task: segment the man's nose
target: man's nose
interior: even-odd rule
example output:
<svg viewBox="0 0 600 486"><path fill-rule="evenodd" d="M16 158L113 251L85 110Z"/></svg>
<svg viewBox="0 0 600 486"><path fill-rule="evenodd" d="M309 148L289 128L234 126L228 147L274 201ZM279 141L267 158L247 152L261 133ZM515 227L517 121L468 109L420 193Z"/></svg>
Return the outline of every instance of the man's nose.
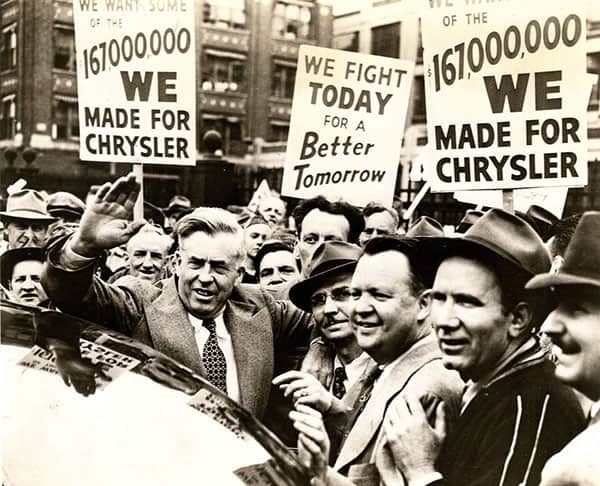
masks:
<svg viewBox="0 0 600 486"><path fill-rule="evenodd" d="M562 315L559 308L551 312L547 317L541 327L540 331L545 334L551 337L558 335L564 332L564 326L562 322Z"/></svg>
<svg viewBox="0 0 600 486"><path fill-rule="evenodd" d="M358 299L354 300L353 312L357 314L368 314L372 311L372 307L365 296L361 295Z"/></svg>
<svg viewBox="0 0 600 486"><path fill-rule="evenodd" d="M212 282L212 273L209 265L204 265L199 269L198 274L198 278L201 282L205 283L209 283Z"/></svg>
<svg viewBox="0 0 600 486"><path fill-rule="evenodd" d="M327 314L333 315L333 314L337 313L338 309L333 299L330 295L327 295L324 307L324 313Z"/></svg>
<svg viewBox="0 0 600 486"><path fill-rule="evenodd" d="M153 264L153 260L149 254L146 254L143 259L142 265L147 268L153 267L154 263Z"/></svg>
<svg viewBox="0 0 600 486"><path fill-rule="evenodd" d="M432 322L434 327L457 328L460 324L460 320L456 314L454 306L450 300L446 300L443 304L437 303L432 304L431 315Z"/></svg>
<svg viewBox="0 0 600 486"><path fill-rule="evenodd" d="M27 277L24 281L22 287L22 289L26 290L30 290L35 289L35 285L33 279L32 281L31 277Z"/></svg>

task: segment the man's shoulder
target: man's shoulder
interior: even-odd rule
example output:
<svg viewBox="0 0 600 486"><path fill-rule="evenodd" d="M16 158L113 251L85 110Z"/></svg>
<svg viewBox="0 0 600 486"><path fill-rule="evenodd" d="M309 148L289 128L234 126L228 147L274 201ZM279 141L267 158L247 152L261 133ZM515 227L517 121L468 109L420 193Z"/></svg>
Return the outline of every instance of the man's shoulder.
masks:
<svg viewBox="0 0 600 486"><path fill-rule="evenodd" d="M117 279L112 285L125 289L144 300L154 301L167 287L176 285L173 280L173 282L169 279L159 281L154 284L142 279L129 275L125 275Z"/></svg>

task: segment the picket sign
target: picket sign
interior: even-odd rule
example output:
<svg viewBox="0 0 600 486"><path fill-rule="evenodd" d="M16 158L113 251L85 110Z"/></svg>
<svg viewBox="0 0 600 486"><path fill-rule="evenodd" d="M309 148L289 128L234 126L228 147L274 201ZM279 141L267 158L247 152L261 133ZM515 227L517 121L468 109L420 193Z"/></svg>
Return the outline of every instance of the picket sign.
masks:
<svg viewBox="0 0 600 486"><path fill-rule="evenodd" d="M143 171L143 164L133 164L133 172L135 176L136 180L140 186L140 190L134 208L134 220L140 220L144 218L144 194Z"/></svg>

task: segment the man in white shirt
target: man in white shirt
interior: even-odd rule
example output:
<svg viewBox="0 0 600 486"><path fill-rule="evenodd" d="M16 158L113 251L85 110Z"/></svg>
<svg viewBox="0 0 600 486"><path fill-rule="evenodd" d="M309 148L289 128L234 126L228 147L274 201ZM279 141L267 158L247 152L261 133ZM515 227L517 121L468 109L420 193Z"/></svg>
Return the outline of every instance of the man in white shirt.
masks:
<svg viewBox="0 0 600 486"><path fill-rule="evenodd" d="M96 261L103 251L124 244L145 223L131 222L132 212L140 187L130 175L102 186L86 209L79 228L73 236L57 240L50 249L43 279L44 286L61 310L99 323L133 337L187 366L246 407L260 418L264 415L271 390L271 380L275 371L285 371L297 365L305 351L309 335L309 316L281 301L276 301L257 287L239 285L243 270L243 231L231 213L217 208L199 208L178 222L174 232L179 244L178 264L175 275L154 285L136 278L123 279L118 286L109 285L93 276Z"/></svg>

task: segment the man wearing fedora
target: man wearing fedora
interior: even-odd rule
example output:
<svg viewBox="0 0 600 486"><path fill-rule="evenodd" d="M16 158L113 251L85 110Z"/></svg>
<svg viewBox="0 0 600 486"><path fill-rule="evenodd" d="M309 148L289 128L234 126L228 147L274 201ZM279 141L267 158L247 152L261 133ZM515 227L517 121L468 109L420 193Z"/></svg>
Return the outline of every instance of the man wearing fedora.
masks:
<svg viewBox="0 0 600 486"><path fill-rule="evenodd" d="M290 299L297 307L312 314L318 328L334 349L334 376L331 384L327 389L312 375L298 371L289 371L275 379L274 383L285 390L285 395L293 398L296 404L309 404L324 413L344 411L341 400L349 389L363 376L369 367L376 363L359 347L350 322L351 298L351 282L354 269L362 250L358 246L345 242L335 241L321 244L312 257L309 276L290 288Z"/></svg>
<svg viewBox="0 0 600 486"><path fill-rule="evenodd" d="M9 298L19 303L44 307L48 306L48 297L41 283L41 277L44 259L43 249L34 247L25 247L8 250L0 256L0 274L2 286L9 292Z"/></svg>
<svg viewBox="0 0 600 486"><path fill-rule="evenodd" d="M0 212L0 217L5 225L8 239L8 249L28 247L42 247L48 230L48 225L57 220L47 213L47 202L40 192L29 189L24 189L11 194L7 199L6 211Z"/></svg>
<svg viewBox="0 0 600 486"><path fill-rule="evenodd" d="M53 217L57 218L58 222L65 223L77 224L79 223L85 209L85 203L75 195L71 193L63 191L59 191L49 195L47 202L47 212Z"/></svg>
<svg viewBox="0 0 600 486"><path fill-rule="evenodd" d="M542 486L591 485L600 484L600 464L598 453L600 441L600 218L600 212L586 212L582 217L566 250L564 262L556 271L536 276L526 284L528 289L550 289L557 306L546 319L541 329L551 340L555 347L556 376L563 382L575 388L592 401L588 427L548 461L542 472Z"/></svg>
<svg viewBox="0 0 600 486"><path fill-rule="evenodd" d="M550 270L550 258L539 236L522 218L495 208L484 215L460 238L423 240L424 249L436 250L440 258L431 293L431 317L445 366L458 371L467 383L462 399L461 413L453 429L445 429L442 418L437 417L433 427L428 423L418 402L399 403L385 424L386 435L397 468L402 471L410 484L489 485L510 486L538 484L542 467L548 458L559 450L583 428L583 413L572 391L554 377L553 365L540 348L534 333L547 313L542 297L525 293L525 284L532 276Z"/></svg>

